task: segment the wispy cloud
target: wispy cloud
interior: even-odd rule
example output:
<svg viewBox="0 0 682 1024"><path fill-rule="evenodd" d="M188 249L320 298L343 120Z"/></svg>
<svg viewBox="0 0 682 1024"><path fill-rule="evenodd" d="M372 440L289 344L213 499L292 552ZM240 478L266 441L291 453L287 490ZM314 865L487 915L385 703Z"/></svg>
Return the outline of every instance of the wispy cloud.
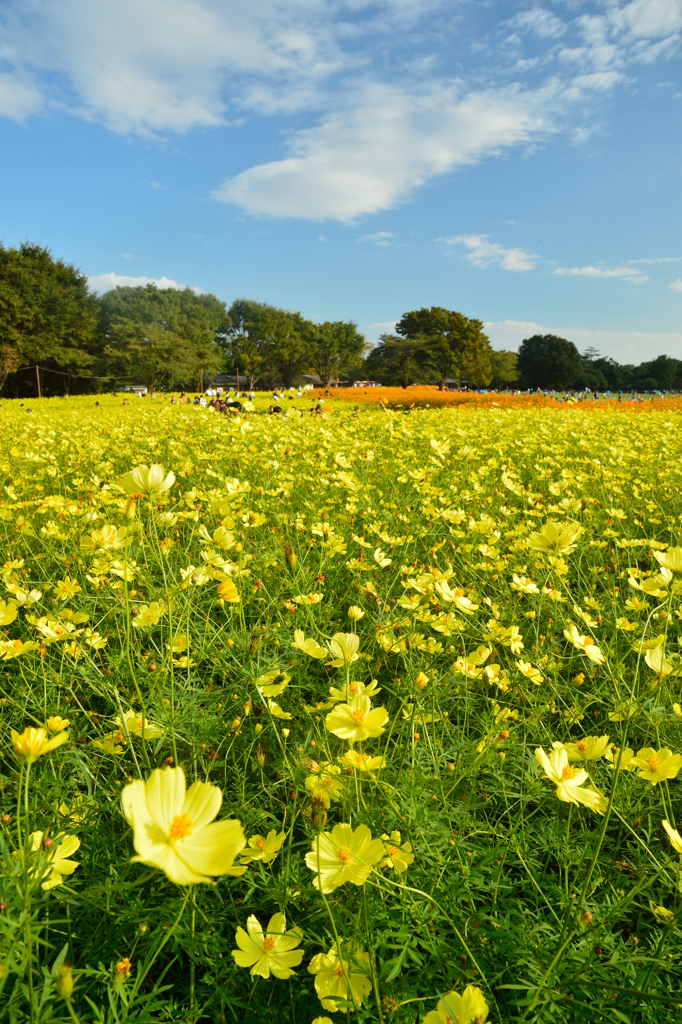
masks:
<svg viewBox="0 0 682 1024"><path fill-rule="evenodd" d="M554 334L572 341L582 351L589 346L593 346L603 355L609 355L621 362L636 363L664 354L682 359L682 333L664 333L618 330L578 328L562 325L510 320L485 322L484 326L494 348L516 350L523 339L537 335Z"/></svg>
<svg viewBox="0 0 682 1024"><path fill-rule="evenodd" d="M670 288L677 292L682 292L682 278L678 278L670 284Z"/></svg>
<svg viewBox="0 0 682 1024"><path fill-rule="evenodd" d="M369 242L381 247L387 247L395 244L395 236L393 232L387 231L380 231L362 236L357 240L360 242Z"/></svg>
<svg viewBox="0 0 682 1024"><path fill-rule="evenodd" d="M505 270L517 272L526 272L534 269L541 257L520 248L505 248L500 244L491 242L488 235L458 235L451 238L442 239L447 246L463 245L469 249L467 257L470 262L479 267L498 266Z"/></svg>
<svg viewBox="0 0 682 1024"><path fill-rule="evenodd" d="M98 275L88 275L88 286L95 292L102 293L118 287L128 286L133 287L145 286L151 284L162 290L171 289L182 290L188 286L163 276L157 279L144 276L136 276L121 275L111 272ZM193 286L191 290L196 294L203 294L203 290Z"/></svg>
<svg viewBox="0 0 682 1024"><path fill-rule="evenodd" d="M619 278L637 284L643 283L649 280L648 276L631 266L609 267L600 266L566 267L555 267L553 272L558 275L575 276L583 276L595 278Z"/></svg>

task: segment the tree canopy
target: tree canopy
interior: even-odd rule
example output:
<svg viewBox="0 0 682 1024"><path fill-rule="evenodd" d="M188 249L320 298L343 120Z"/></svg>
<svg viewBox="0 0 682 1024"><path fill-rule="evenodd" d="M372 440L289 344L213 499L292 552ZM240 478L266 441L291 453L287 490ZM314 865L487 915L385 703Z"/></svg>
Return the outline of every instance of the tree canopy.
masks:
<svg viewBox="0 0 682 1024"><path fill-rule="evenodd" d="M442 391L447 380L453 379L458 383L464 378L474 385L486 385L492 378L492 350L480 320L470 319L458 312L435 306L405 313L395 327L396 334L420 344L419 357Z"/></svg>
<svg viewBox="0 0 682 1024"><path fill-rule="evenodd" d="M523 382L526 386L533 388L547 388L557 390L564 390L573 386L583 369L581 357L575 345L566 339L553 335L536 335L523 340L519 349L517 365Z"/></svg>

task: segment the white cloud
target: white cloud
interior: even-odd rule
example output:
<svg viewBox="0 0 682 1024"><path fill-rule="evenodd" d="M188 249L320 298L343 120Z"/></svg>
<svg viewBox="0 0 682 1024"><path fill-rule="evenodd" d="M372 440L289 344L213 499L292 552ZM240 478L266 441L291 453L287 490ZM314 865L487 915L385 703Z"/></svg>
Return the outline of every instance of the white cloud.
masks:
<svg viewBox="0 0 682 1024"><path fill-rule="evenodd" d="M678 292L682 292L682 278L678 278L670 284L670 288Z"/></svg>
<svg viewBox="0 0 682 1024"><path fill-rule="evenodd" d="M558 37L566 31L566 25L554 14L541 8L535 8L520 13L509 22L516 27L528 30L540 38L546 39Z"/></svg>
<svg viewBox="0 0 682 1024"><path fill-rule="evenodd" d="M645 275L639 270L631 266L625 267L617 267L613 268L592 266L578 267L560 267L555 268L554 273L558 275L575 276L586 276L596 278L618 278L623 279L631 283L639 284L648 281L649 277Z"/></svg>
<svg viewBox="0 0 682 1024"><path fill-rule="evenodd" d="M395 237L393 232L387 231L380 231L365 235L358 239L359 242L371 242L380 247L393 246Z"/></svg>
<svg viewBox="0 0 682 1024"><path fill-rule="evenodd" d="M328 115L319 127L299 131L291 142L292 157L253 167L226 181L213 194L215 198L237 205L250 213L316 219L332 218L344 221L392 207L429 179L525 140L542 127L542 120L531 112L532 98L513 92L463 94L462 86L435 84L423 92L408 93L383 85L370 85L352 108Z"/></svg>
<svg viewBox="0 0 682 1024"><path fill-rule="evenodd" d="M593 346L604 356L609 356L623 363L639 363L663 354L682 359L682 333L664 333L575 328L556 326L547 326L532 322L505 320L485 323L484 328L494 348L516 350L523 339L537 335L554 334L572 341L582 352L589 346Z"/></svg>
<svg viewBox="0 0 682 1024"><path fill-rule="evenodd" d="M189 286L177 282L164 276L158 279L142 276L137 277L118 274L111 272L98 275L88 275L88 282L90 289L99 293L105 292L115 288L128 286L133 287L145 286L151 283L161 290L170 289L182 290ZM204 294L202 289L195 287L191 289L195 294Z"/></svg>
<svg viewBox="0 0 682 1024"><path fill-rule="evenodd" d="M358 328L365 337L367 342L372 346L378 343L382 334L393 334L398 321L377 322L371 323Z"/></svg>
<svg viewBox="0 0 682 1024"><path fill-rule="evenodd" d="M655 264L673 262L678 262L682 260L682 257L663 257L661 258L650 258L626 261L630 264Z"/></svg>
<svg viewBox="0 0 682 1024"><path fill-rule="evenodd" d="M449 246L462 244L470 250L467 258L475 265L481 267L497 265L508 271L523 272L533 270L540 257L521 248L505 248L499 244L490 242L488 235L459 235L442 240Z"/></svg>
<svg viewBox="0 0 682 1024"><path fill-rule="evenodd" d="M43 107L43 98L40 91L32 81L26 76L22 76L12 73L0 73L0 116L6 117L21 122L31 115L36 113Z"/></svg>

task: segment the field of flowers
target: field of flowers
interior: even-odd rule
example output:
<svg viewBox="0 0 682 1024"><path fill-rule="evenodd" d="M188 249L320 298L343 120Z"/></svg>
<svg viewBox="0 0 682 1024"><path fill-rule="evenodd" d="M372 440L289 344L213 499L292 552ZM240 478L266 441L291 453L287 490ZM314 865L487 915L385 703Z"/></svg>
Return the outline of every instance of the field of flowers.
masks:
<svg viewBox="0 0 682 1024"><path fill-rule="evenodd" d="M681 871L682 661L682 422L674 408L571 407L540 403L394 411L330 401L325 415L225 416L168 401L74 398L0 406L0 1020L13 1024L199 1022L436 1024L613 1022L671 1024L682 1015Z"/></svg>

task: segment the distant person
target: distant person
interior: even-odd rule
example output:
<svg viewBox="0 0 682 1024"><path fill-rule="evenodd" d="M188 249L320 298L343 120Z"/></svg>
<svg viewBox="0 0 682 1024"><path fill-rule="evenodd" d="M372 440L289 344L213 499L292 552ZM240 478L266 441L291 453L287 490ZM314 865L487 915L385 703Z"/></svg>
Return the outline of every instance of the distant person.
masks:
<svg viewBox="0 0 682 1024"><path fill-rule="evenodd" d="M274 415L282 415L283 411L281 407L277 405L270 405L269 410L269 414Z"/></svg>

